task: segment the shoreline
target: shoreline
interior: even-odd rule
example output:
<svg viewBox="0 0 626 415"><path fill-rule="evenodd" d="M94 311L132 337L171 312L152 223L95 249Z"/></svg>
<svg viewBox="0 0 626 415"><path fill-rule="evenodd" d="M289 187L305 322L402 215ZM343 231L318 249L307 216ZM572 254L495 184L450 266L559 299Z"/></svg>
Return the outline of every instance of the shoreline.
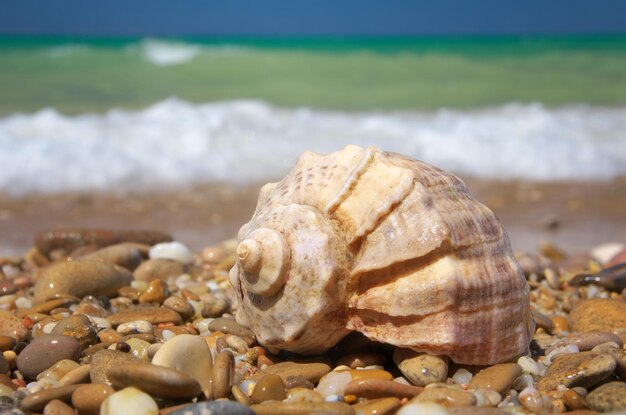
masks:
<svg viewBox="0 0 626 415"><path fill-rule="evenodd" d="M32 194L17 196L0 193L0 227L4 230L0 235L0 255L14 255L26 251L32 244L34 236L38 231L61 228L154 229L169 232L178 240L197 250L236 236L237 231L253 214L261 183L242 185L223 183L206 183L172 190L137 192L89 192L54 194ZM464 178L472 194L495 212L508 232L514 251L533 250L542 242L547 241L569 251L585 250L605 242L626 242L626 178L600 182L559 182L545 183L514 181L502 182L469 178Z"/></svg>

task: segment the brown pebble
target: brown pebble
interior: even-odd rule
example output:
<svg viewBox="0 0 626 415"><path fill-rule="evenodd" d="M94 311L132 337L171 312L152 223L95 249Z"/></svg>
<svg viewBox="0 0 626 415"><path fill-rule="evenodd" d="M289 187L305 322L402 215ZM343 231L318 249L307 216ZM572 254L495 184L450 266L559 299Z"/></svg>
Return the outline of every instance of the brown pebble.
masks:
<svg viewBox="0 0 626 415"><path fill-rule="evenodd" d="M547 349L544 353L547 355L556 348L568 345L576 345L580 351L588 351L601 344L610 342L614 342L621 348L623 345L621 338L613 333L593 332L586 332L584 333L573 333L568 336Z"/></svg>
<svg viewBox="0 0 626 415"><path fill-rule="evenodd" d="M156 279L151 281L146 291L140 295L139 299L139 303L151 303L162 304L167 296L167 286L161 279Z"/></svg>
<svg viewBox="0 0 626 415"><path fill-rule="evenodd" d="M280 376L273 374L268 374L264 376L257 382L251 395L251 399L252 403L260 403L269 400L276 400L281 401L286 398L285 387L285 383Z"/></svg>
<svg viewBox="0 0 626 415"><path fill-rule="evenodd" d="M297 375L295 376L288 376L285 380L284 378L285 384L287 389L297 388L297 387L309 389L312 389L316 386L311 382L304 376Z"/></svg>
<svg viewBox="0 0 626 415"><path fill-rule="evenodd" d="M570 389L562 393L561 398L566 406L571 410L581 410L590 409L589 405L583 397L574 390Z"/></svg>
<svg viewBox="0 0 626 415"><path fill-rule="evenodd" d="M201 311L202 318L216 318L221 317L223 313L227 311L228 305L226 301L220 298L214 297L216 296L211 296L211 298L204 301L203 307Z"/></svg>
<svg viewBox="0 0 626 415"><path fill-rule="evenodd" d="M89 382L90 378L90 374L91 364L84 364L66 373L58 382L59 386L74 384L85 383Z"/></svg>
<svg viewBox="0 0 626 415"><path fill-rule="evenodd" d="M174 296L170 296L163 302L163 306L171 309L180 314L183 319L189 319L195 315L195 310L191 304L185 299L180 297Z"/></svg>
<svg viewBox="0 0 626 415"><path fill-rule="evenodd" d="M232 353L228 350L224 350L218 354L213 363L212 373L213 385L212 383L213 398L216 399L228 397L234 378L234 358Z"/></svg>
<svg viewBox="0 0 626 415"><path fill-rule="evenodd" d="M287 401L298 402L323 402L324 398L317 392L310 388L298 387L288 389L287 394Z"/></svg>
<svg viewBox="0 0 626 415"><path fill-rule="evenodd" d="M400 399L393 397L386 397L388 398L383 398L368 400L364 402L356 404L352 406L356 413L363 415L388 415L394 413L400 407L401 403Z"/></svg>
<svg viewBox="0 0 626 415"><path fill-rule="evenodd" d="M138 308L120 311L107 317L112 326L116 327L121 324L127 322L139 320L145 320L153 324L166 323L171 322L175 324L182 324L182 319L180 315L171 309L162 307L140 307Z"/></svg>
<svg viewBox="0 0 626 415"><path fill-rule="evenodd" d="M491 389L501 394L502 394L508 390L515 380L518 377L522 374L522 370L521 366L515 363L504 363L488 367L480 371L474 376L472 378L469 384L469 389L476 389L480 388Z"/></svg>
<svg viewBox="0 0 626 415"><path fill-rule="evenodd" d="M191 399L197 397L202 391L199 383L184 372L162 366L153 365L149 363L131 363L121 366L113 366L108 369L106 375L116 389L122 389L128 387L135 387L153 396L168 399Z"/></svg>
<svg viewBox="0 0 626 415"><path fill-rule="evenodd" d="M301 376L313 383L317 383L320 379L323 376L331 371L331 367L324 363L298 363L286 361L271 365L257 372L251 376L251 380L257 381L266 374L275 374L281 377L285 383L290 376Z"/></svg>
<svg viewBox="0 0 626 415"><path fill-rule="evenodd" d="M577 386L588 387L592 386L611 375L616 366L616 361L612 356L593 352L580 352L578 353L573 353L558 355L549 367L544 376L537 384L537 389L545 391L556 389L559 385L563 385L567 387L573 387Z"/></svg>
<svg viewBox="0 0 626 415"><path fill-rule="evenodd" d="M105 349L99 351L94 354L91 360L90 377L92 383L98 383L111 384L106 375L109 368L111 367L127 365L131 363L140 363L142 360L132 355L118 351Z"/></svg>
<svg viewBox="0 0 626 415"><path fill-rule="evenodd" d="M60 298L55 298L36 305L28 309L19 310L16 314L19 317L23 317L28 316L34 314L49 314L51 311L60 307L65 307L76 303L80 301L78 298L72 297L64 297Z"/></svg>
<svg viewBox="0 0 626 415"><path fill-rule="evenodd" d="M239 387L240 386L234 385L231 388L231 393L235 399L235 400L241 404L246 406L250 406L251 403L250 400L245 393L243 393Z"/></svg>
<svg viewBox="0 0 626 415"><path fill-rule="evenodd" d="M150 259L141 263L134 271L133 275L135 280L149 282L157 279L165 281L171 277L177 277L185 273L185 265L177 261L166 259Z"/></svg>
<svg viewBox="0 0 626 415"><path fill-rule="evenodd" d="M600 412L604 412L621 411L626 410L626 383L622 382L609 382L591 391L587 397L587 401L591 407L593 409Z"/></svg>
<svg viewBox="0 0 626 415"><path fill-rule="evenodd" d="M337 366L345 365L353 369L376 365L383 366L387 360L386 356L379 353L356 353L343 356L337 361Z"/></svg>
<svg viewBox="0 0 626 415"><path fill-rule="evenodd" d="M422 387L413 386L403 384L389 380L366 378L352 381L345 385L344 395L353 395L370 399L384 397L411 398L417 395L425 389Z"/></svg>
<svg viewBox="0 0 626 415"><path fill-rule="evenodd" d="M571 312L569 316L569 324L572 331L587 332L591 331L608 332L615 332L626 327L626 302L613 299L591 299L579 303Z"/></svg>
<svg viewBox="0 0 626 415"><path fill-rule="evenodd" d="M74 408L82 415L98 415L100 412L100 407L103 401L109 396L115 392L113 388L107 385L101 384L86 384L84 385L80 385L72 394L71 401Z"/></svg>
<svg viewBox="0 0 626 415"><path fill-rule="evenodd" d="M54 399L47 403L43 411L43 415L75 415L75 412L73 408L62 401L57 399Z"/></svg>
<svg viewBox="0 0 626 415"><path fill-rule="evenodd" d="M563 316L556 315L556 316L551 317L551 319L553 323L553 333L557 334L565 331L569 331L569 325L567 321L567 318Z"/></svg>
<svg viewBox="0 0 626 415"><path fill-rule="evenodd" d="M253 405L250 408L254 411L256 415L312 415L316 414L333 415L355 415L354 409L348 404L341 402L319 402L314 403L306 402L281 402L272 401L264 403Z"/></svg>
<svg viewBox="0 0 626 415"><path fill-rule="evenodd" d="M456 389L441 387L431 387L425 389L416 397L411 401L424 402L433 402L448 407L464 407L476 405L477 400L475 395L470 392L468 392Z"/></svg>
<svg viewBox="0 0 626 415"><path fill-rule="evenodd" d="M532 309L532 314L535 321L536 325L537 328L541 328L547 332L551 333L552 332L554 327L553 322L550 318L545 315L534 309Z"/></svg>
<svg viewBox="0 0 626 415"><path fill-rule="evenodd" d="M208 328L211 331L219 331L223 333L229 334L233 334L244 338L246 337L251 338L255 337L254 333L248 328L240 325L234 319L230 318L220 318L215 319L209 323Z"/></svg>
<svg viewBox="0 0 626 415"><path fill-rule="evenodd" d="M17 367L26 378L35 379L38 374L49 368L60 360L67 359L78 361L81 353L81 347L77 340L71 337L51 334L36 338L19 353L17 359Z"/></svg>
<svg viewBox="0 0 626 415"><path fill-rule="evenodd" d="M131 243L122 243L102 248L90 253L82 256L76 259L83 260L97 260L121 266L131 271L135 270L141 263L143 259L142 252L149 250L149 246Z"/></svg>
<svg viewBox="0 0 626 415"><path fill-rule="evenodd" d="M88 317L84 315L73 315L69 317L59 321L54 327L51 332L51 334L55 334L67 336L75 338L81 346L81 348L85 348L97 342L97 332L95 328Z"/></svg>
<svg viewBox="0 0 626 415"><path fill-rule="evenodd" d="M445 381L448 371L448 359L444 356L434 356L413 351L413 350L401 348L395 348L393 355L393 359L397 366L405 377L414 385L419 386L424 386L433 383L437 383Z"/></svg>
<svg viewBox="0 0 626 415"><path fill-rule="evenodd" d="M30 332L23 324L21 319L14 316L11 312L0 310L0 335L5 336L14 337L17 341L21 341L25 339L29 336Z"/></svg>
<svg viewBox="0 0 626 415"><path fill-rule="evenodd" d="M67 385L49 389L45 389L27 396L21 401L20 406L21 409L27 412L34 412L43 410L46 405L51 401L57 399L68 403L72 395L72 393L81 385Z"/></svg>
<svg viewBox="0 0 626 415"><path fill-rule="evenodd" d="M98 332L97 336L102 343L106 343L110 344L122 341L123 336L120 333L113 329L105 329Z"/></svg>
<svg viewBox="0 0 626 415"><path fill-rule="evenodd" d="M8 350L12 350L15 346L17 342L17 340L13 337L4 335L0 335L0 352L3 352Z"/></svg>

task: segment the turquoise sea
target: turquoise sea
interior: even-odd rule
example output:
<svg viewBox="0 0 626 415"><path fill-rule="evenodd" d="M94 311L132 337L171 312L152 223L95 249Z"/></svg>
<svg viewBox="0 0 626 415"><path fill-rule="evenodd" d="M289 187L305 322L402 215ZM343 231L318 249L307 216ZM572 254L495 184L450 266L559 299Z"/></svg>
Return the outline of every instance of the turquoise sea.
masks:
<svg viewBox="0 0 626 415"><path fill-rule="evenodd" d="M0 37L0 183L0 189L11 192L87 190L124 186L146 188L215 180L248 181L282 176L302 150L332 151L349 143L372 145L408 154L464 175L502 179L547 180L595 180L626 176L626 35L605 36L573 36L321 38L129 38Z"/></svg>

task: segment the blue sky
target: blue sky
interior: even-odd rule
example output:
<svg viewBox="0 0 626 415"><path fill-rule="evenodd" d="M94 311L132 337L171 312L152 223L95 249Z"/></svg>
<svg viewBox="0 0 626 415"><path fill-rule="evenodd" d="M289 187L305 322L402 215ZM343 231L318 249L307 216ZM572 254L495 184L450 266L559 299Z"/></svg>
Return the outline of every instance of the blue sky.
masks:
<svg viewBox="0 0 626 415"><path fill-rule="evenodd" d="M626 0L515 0L330 0L326 1L304 0L85 0L3 0L0 4L0 33L87 35L407 35L470 34L603 33L626 33Z"/></svg>

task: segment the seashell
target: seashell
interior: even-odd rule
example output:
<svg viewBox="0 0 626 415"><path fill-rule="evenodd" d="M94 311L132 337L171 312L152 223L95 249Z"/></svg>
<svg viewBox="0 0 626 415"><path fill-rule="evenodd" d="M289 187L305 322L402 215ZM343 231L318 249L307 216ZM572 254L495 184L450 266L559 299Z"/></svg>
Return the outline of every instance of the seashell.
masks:
<svg viewBox="0 0 626 415"><path fill-rule="evenodd" d="M305 151L290 173L281 182L263 185L254 216L238 231L237 264L231 269L230 280L238 295L237 321L253 330L261 344L304 354L321 353L333 346L353 329L373 340L432 354L445 354L458 363L491 364L527 353L534 326L529 305L529 291L521 268L513 256L507 236L495 215L472 197L461 179L427 164L393 153L351 145L327 156Z"/></svg>

